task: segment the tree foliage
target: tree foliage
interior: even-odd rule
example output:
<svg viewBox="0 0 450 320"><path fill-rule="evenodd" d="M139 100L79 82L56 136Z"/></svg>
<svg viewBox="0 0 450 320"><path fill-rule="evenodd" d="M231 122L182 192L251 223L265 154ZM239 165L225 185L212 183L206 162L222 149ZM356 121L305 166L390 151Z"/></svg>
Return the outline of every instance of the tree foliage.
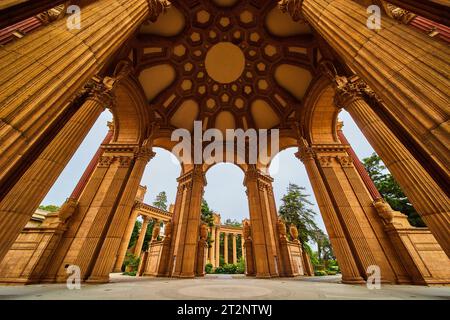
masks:
<svg viewBox="0 0 450 320"><path fill-rule="evenodd" d="M167 210L167 196L165 191L161 191L156 197L154 203L153 201L153 206L162 210Z"/></svg>
<svg viewBox="0 0 450 320"><path fill-rule="evenodd" d="M60 207L55 205L43 205L39 206L39 209L50 212L55 212L59 211Z"/></svg>
<svg viewBox="0 0 450 320"><path fill-rule="evenodd" d="M394 178L389 172L378 155L374 152L371 156L362 160L363 164L378 190L382 196L394 210L399 211L407 215L408 219L412 226L419 227L425 227L425 224L408 199L401 189L399 185Z"/></svg>
<svg viewBox="0 0 450 320"><path fill-rule="evenodd" d="M310 195L305 193L305 188L292 183L289 183L286 194L282 198L282 204L279 210L279 214L283 220L287 223L287 227L291 224L295 225L298 229L299 233L299 239L304 246L310 240L314 240L314 237L318 228L314 219L316 214L311 207L313 205L308 199Z"/></svg>
<svg viewBox="0 0 450 320"><path fill-rule="evenodd" d="M241 227L242 225L242 223L234 219L233 220L228 218L224 221L224 225L235 227Z"/></svg>
<svg viewBox="0 0 450 320"><path fill-rule="evenodd" d="M210 227L212 227L214 224L214 219L213 214L214 214L213 210L210 209L208 204L206 200L204 199L202 199L201 210L201 220L205 223Z"/></svg>

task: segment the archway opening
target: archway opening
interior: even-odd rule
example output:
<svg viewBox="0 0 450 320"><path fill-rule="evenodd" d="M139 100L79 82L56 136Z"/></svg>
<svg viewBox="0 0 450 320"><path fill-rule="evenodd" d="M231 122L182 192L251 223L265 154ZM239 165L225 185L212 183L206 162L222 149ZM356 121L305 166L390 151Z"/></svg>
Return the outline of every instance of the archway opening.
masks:
<svg viewBox="0 0 450 320"><path fill-rule="evenodd" d="M113 120L113 116L109 110L105 110L99 117L73 156L64 169L43 200L39 210L50 212L57 212L61 206L72 193L82 177L108 133L109 127L106 125Z"/></svg>
<svg viewBox="0 0 450 320"><path fill-rule="evenodd" d="M236 165L229 163L219 163L208 169L206 173L207 186L205 188L202 209L202 218L208 211L213 214L213 219L209 226L210 229L208 245L209 249L206 268L206 272L211 273L244 273L245 268L242 232L243 221L249 218L248 200L246 196L246 190L243 184L244 178L244 172Z"/></svg>

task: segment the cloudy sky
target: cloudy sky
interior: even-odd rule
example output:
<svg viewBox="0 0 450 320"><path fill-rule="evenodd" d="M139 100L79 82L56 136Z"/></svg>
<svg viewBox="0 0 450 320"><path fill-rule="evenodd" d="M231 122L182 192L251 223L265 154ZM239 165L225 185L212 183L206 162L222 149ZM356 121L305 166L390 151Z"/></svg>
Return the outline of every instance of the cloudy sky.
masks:
<svg viewBox="0 0 450 320"><path fill-rule="evenodd" d="M212 209L221 214L222 220L229 219L241 220L249 216L247 200L243 184L244 174L238 167L232 164L217 164L206 173L207 183L204 196ZM50 204L61 205L71 193L82 174L107 132L106 122L111 120L111 114L106 110L100 117L43 202L46 205ZM157 148L156 155L147 166L141 184L149 187L144 201L151 204L158 193L162 191L166 191L169 203L174 203L177 186L176 179L180 173L180 167L168 151ZM294 155L296 149L292 148L283 151L278 156L280 165L278 169L271 168L271 174L274 179L274 193L278 207L281 199L290 181L306 188L307 193L311 195L311 199L315 204L315 199L303 165ZM374 151L348 114L342 111L340 117L344 122L344 132L347 138L352 145L360 159L368 156ZM317 214L316 220L321 228L325 229L317 207L315 207Z"/></svg>

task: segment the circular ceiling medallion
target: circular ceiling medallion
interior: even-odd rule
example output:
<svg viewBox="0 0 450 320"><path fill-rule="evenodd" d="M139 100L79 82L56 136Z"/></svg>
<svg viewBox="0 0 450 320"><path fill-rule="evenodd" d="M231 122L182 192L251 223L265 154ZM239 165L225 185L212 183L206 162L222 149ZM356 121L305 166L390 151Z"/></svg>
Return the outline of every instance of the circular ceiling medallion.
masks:
<svg viewBox="0 0 450 320"><path fill-rule="evenodd" d="M205 63L205 67L208 74L212 79L220 83L225 84L236 81L243 73L245 66L245 58L244 54L239 47L230 42L221 42L211 47L206 56Z"/></svg>

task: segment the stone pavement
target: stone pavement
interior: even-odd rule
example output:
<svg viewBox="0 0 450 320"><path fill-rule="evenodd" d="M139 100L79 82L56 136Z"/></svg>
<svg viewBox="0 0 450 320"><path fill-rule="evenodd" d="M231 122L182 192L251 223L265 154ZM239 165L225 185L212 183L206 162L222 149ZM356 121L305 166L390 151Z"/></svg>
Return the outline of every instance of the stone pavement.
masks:
<svg viewBox="0 0 450 320"><path fill-rule="evenodd" d="M275 279L261 279L249 278L239 275L208 275L204 278L193 279L143 278L124 276L120 274L111 274L111 283L98 285L82 284L81 290L68 290L65 284L43 284L24 286L0 286L0 299L64 299L71 300L86 299L91 300L114 299L142 299L146 300L161 299L220 299L247 299L256 300L260 299L289 300L301 299L310 300L351 299L387 299L391 300L408 299L445 299L450 300L450 287L438 286L432 287L401 285L384 285L378 290L370 290L365 286L340 284L340 276L287 278Z"/></svg>

